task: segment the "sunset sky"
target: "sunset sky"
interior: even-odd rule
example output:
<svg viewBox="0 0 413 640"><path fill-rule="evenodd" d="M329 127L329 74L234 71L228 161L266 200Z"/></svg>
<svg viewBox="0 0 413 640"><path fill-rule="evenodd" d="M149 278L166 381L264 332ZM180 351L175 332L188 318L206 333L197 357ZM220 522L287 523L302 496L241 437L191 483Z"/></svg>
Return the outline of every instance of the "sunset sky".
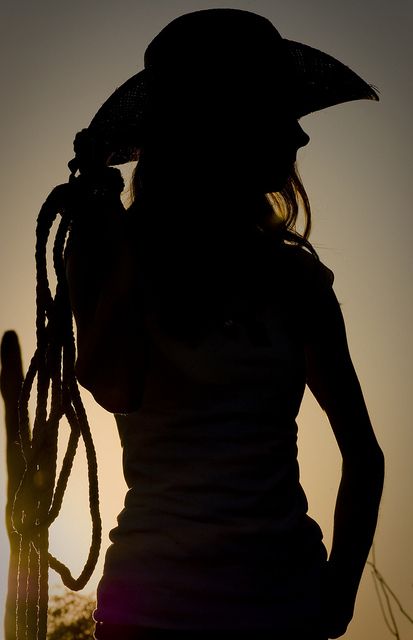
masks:
<svg viewBox="0 0 413 640"><path fill-rule="evenodd" d="M0 242L1 278L0 330L15 329L20 338L26 367L35 347L35 289L34 248L36 215L52 187L68 179L67 163L73 156L72 142L76 132L87 126L98 108L116 87L142 68L144 49L158 31L176 16L193 10L224 6L250 10L268 17L285 37L316 47L338 58L379 89L381 102L360 101L337 106L303 118L301 123L312 142L299 152L298 165L312 203L314 222L312 240L323 262L335 272L335 289L345 317L350 348L380 445L386 456L386 481L376 538L377 565L409 611L413 613L413 522L412 457L413 453L412 332L412 201L412 129L409 114L413 104L412 53L413 6L409 0L378 1L368 0L264 0L217 3L182 0L97 0L64 2L16 0L2 0L0 12L0 64L3 82L0 115L2 125ZM321 524L328 548L331 541L333 511L340 471L340 456L325 416L308 393L299 418L301 479L309 500L311 515ZM91 542L84 452L80 448L61 516L52 528L51 545L53 554L68 562L76 574L82 569ZM121 452L113 417L95 404L87 392L83 394L98 453L105 550L108 532L116 523L116 515L122 508L125 487L121 470ZM390 636L382 620L369 570L365 570L354 620L344 638L351 640L387 640ZM85 592L94 591L102 570L103 552L99 566ZM5 591L6 557L1 553L0 586ZM6 474L2 463L0 500L4 511ZM403 639L411 638L413 630L399 618ZM6 549L6 534L1 530L0 549ZM0 443L5 462L5 437L2 429ZM58 584L58 577L51 573L51 584Z"/></svg>

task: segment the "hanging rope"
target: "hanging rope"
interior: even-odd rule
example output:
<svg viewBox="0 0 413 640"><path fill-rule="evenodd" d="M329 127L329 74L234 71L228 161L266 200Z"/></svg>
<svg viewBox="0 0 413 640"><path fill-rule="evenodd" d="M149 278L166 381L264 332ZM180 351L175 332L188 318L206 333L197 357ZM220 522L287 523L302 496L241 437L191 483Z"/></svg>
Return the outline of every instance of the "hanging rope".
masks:
<svg viewBox="0 0 413 640"><path fill-rule="evenodd" d="M68 164L72 172L68 183L57 187L51 192L41 209L37 220L36 237L36 349L23 382L18 405L18 428L23 470L12 503L9 526L10 533L17 542L16 561L9 577L9 586L16 595L15 636L17 640L45 640L47 631L48 585L48 570L49 566L59 573L65 586L72 590L80 590L87 584L97 563L101 541L101 525L96 454L88 422L75 375L76 352L71 309L65 273L65 250L69 241L71 225L86 194L88 207L95 196L96 206L101 205L106 194L116 192L118 198L124 185L119 170L103 166L98 147L84 130L75 139L76 158ZM67 567L49 553L49 527L59 514L80 437L84 442L87 460L89 489L89 505L92 523L92 538L87 560L79 576L75 578ZM47 244L51 230L60 213L61 217L53 245L53 263L57 281L55 295L50 290L47 266ZM70 427L70 435L59 475L57 474L58 433L60 421L65 415ZM36 382L36 411L32 430L29 419L29 402ZM82 173L75 177L78 168ZM97 176L99 188L95 188Z"/></svg>

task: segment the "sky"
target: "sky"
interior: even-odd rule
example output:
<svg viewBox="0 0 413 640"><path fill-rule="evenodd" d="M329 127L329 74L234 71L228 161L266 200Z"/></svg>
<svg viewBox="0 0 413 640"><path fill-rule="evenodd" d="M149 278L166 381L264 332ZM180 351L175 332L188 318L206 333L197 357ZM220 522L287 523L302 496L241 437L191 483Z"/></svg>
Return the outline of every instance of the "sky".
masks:
<svg viewBox="0 0 413 640"><path fill-rule="evenodd" d="M2 0L0 11L0 64L3 94L0 106L2 152L0 178L0 331L15 328L20 338L26 367L35 348L35 292L34 249L36 215L52 187L68 179L67 163L73 156L72 143L76 132L87 126L97 109L118 85L142 68L144 49L157 32L177 15L199 9L222 6L251 10L268 17L285 37L316 47L338 58L380 90L380 103L361 101L338 106L305 117L300 122L312 140L299 154L298 164L312 204L314 225L311 239L323 261L335 272L335 290L342 305L351 352L377 436L386 458L386 480L375 543L378 566L407 609L412 612L413 555L412 478L411 458L413 449L411 373L413 321L411 291L413 272L411 243L413 190L410 172L412 141L410 115L413 93L411 68L413 9L408 0L379 1L331 0L246 1L227 2L99 0L65 2ZM301 479L309 500L310 512L323 528L327 548L331 541L333 510L340 472L340 457L327 420L310 395L306 393L299 419L299 440ZM80 448L61 515L51 531L52 552L69 563L75 573L80 573L89 548L90 526L87 516L87 487L84 453ZM83 393L98 453L104 544L122 506L125 487L121 471L121 452L113 418ZM346 640L386 640L390 635L381 618L370 572L366 570L361 585L354 619L345 636ZM0 440L2 454L0 508L5 509L5 438L2 430ZM93 592L102 570L103 554L86 592ZM0 569L0 588L5 591L6 559L2 553ZM412 638L412 629L400 619L401 638ZM0 548L6 549L6 535L1 531ZM62 445L68 428L62 425ZM51 584L58 584L57 576L52 575Z"/></svg>

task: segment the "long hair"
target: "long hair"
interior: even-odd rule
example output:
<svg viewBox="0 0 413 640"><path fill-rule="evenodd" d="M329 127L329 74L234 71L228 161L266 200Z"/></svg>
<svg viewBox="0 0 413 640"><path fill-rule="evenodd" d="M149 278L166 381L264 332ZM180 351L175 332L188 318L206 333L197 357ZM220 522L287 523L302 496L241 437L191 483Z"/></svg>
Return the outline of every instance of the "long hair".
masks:
<svg viewBox="0 0 413 640"><path fill-rule="evenodd" d="M203 225L202 219L198 223L201 233L197 231L197 210L204 194L201 188L198 197L192 186L189 201L190 218L185 218L188 207L188 193L174 190L169 200L167 189L160 201L155 198L155 211L151 206L151 189L148 196L147 181L151 183L155 176L148 174L145 164L145 150L141 148L141 156L133 172L130 185L130 205L128 211L133 218L146 217L147 225L141 226L136 234L138 247L137 251L141 252L142 264L153 284L158 302L159 319L166 331L183 340L195 343L221 318L228 299L237 287L241 288L250 310L254 309L267 294L266 284L272 276L265 273L262 240L270 253L287 244L305 248L318 260L317 254L309 240L311 228L311 209L309 200L295 163L282 190L265 194L258 201L258 211L252 212L251 217L244 226L251 237L251 243L241 244L241 250L237 252L238 230L245 222L245 217L237 216L237 211L232 212L228 222L210 212L212 220L209 231ZM139 234L149 229L148 235L138 242ZM202 232L208 234L206 240L202 241ZM180 248L174 252L175 241ZM185 167L180 168L185 176ZM150 215L144 216L148 208Z"/></svg>
<svg viewBox="0 0 413 640"><path fill-rule="evenodd" d="M312 224L312 218L311 207L309 199L295 162L284 188L280 191L267 194L267 198L272 208L274 220L278 226L279 233L285 241L305 247L316 257L316 252L309 240ZM301 232L296 228L301 212L303 219L303 229Z"/></svg>
<svg viewBox="0 0 413 640"><path fill-rule="evenodd" d="M304 247L318 260L318 254L309 240L312 227L312 216L311 205L306 190L295 162L292 167L284 187L279 191L273 191L265 194L266 205L264 204L255 221L260 230L271 234L280 241ZM139 160L136 165L131 178L129 190L130 196L130 211L138 213L148 204L146 195L145 172L143 168L143 161ZM165 206L170 208L171 202L166 201ZM234 224L238 224L235 218Z"/></svg>
<svg viewBox="0 0 413 640"><path fill-rule="evenodd" d="M305 247L314 257L318 257L316 251L309 240L312 227L312 212L310 202L296 163L294 163L284 186L281 191L265 193L267 203L266 214L268 228L277 238L283 241ZM145 174L143 170L143 162L138 161L133 172L129 187L130 199L130 210L139 213L139 206L143 199L142 195L145 190ZM298 228L301 218L301 230Z"/></svg>

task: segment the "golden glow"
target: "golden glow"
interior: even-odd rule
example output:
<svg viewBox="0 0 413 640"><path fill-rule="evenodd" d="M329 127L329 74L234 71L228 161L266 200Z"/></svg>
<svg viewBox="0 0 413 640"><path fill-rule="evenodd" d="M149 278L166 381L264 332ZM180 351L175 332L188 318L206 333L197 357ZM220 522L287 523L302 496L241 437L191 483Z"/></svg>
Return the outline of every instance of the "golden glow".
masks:
<svg viewBox="0 0 413 640"><path fill-rule="evenodd" d="M350 346L379 442L386 456L388 473L378 529L376 548L379 567L408 609L413 577L411 542L413 536L411 462L413 443L411 392L411 244L412 232L411 209L410 148L405 135L411 128L407 85L401 79L409 77L410 39L407 3L397 0L387 14L368 3L316 0L310 3L293 0L286 6L257 0L252 9L270 18L287 37L307 42L340 57L381 89L381 103L361 102L338 106L307 117L304 124L312 142L298 153L298 163L312 206L314 224L311 239L321 258L335 273L335 288L344 313ZM18 3L5 0L2 44L7 72L5 97L0 104L2 128L1 238L0 331L14 328L21 338L25 367L34 351L34 234L37 212L51 189L68 178L67 162L73 156L72 143L75 133L87 125L97 108L116 86L141 68L144 47L160 28L177 14L194 9L194 3L187 1L154 7L148 2L125 1L120 12L116 4L95 2L71 4L49 3L43 14L40 3L25 3L24 13ZM310 396L306 396L300 416L300 457L302 481L309 497L310 513L319 520L330 543L334 501L340 469L337 447L325 418ZM51 528L51 550L76 572L83 567L90 541L86 471L83 451L79 451L60 519ZM121 453L113 418L97 407L85 392L86 407L94 435L100 466L100 487L105 541L122 505L125 486L121 473ZM387 640L388 633L382 621L371 579L367 571L362 583L355 618L346 637L351 640ZM0 560L0 588L5 592L7 569L3 553ZM103 556L86 592L95 587L102 568ZM1 467L3 512L6 481L4 463ZM383 47L383 34L391 35L392 47ZM251 9L251 2L239 0L236 7ZM8 544L3 530L0 546L4 550ZM412 629L401 626L407 640ZM0 438L5 459L4 429Z"/></svg>

